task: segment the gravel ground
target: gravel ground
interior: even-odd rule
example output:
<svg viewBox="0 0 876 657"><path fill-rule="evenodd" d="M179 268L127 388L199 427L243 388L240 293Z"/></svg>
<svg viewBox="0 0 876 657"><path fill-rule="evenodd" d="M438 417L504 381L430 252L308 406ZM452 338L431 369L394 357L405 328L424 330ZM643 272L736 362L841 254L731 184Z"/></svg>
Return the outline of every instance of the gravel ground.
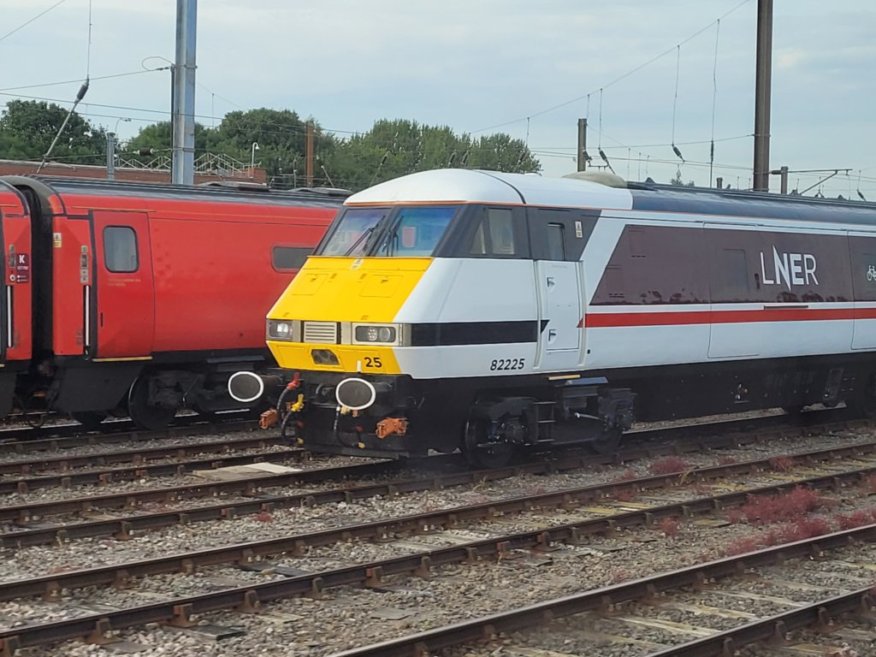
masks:
<svg viewBox="0 0 876 657"><path fill-rule="evenodd" d="M732 539L752 535L752 528L742 525L711 527L685 521L672 538L655 529L623 533L612 539L595 539L589 546L563 546L544 557L446 567L430 580L402 578L379 589L330 589L321 600L293 599L268 605L267 613L255 616L232 613L211 614L210 622L247 629L246 636L214 642L186 631L162 628L122 633L144 655L319 655L590 588L602 586L720 556ZM88 539L61 546L28 548L9 554L0 566L0 579L11 580L71 569L166 555L175 552L282 535L518 495L610 481L629 476L631 470L644 476L653 460L629 466L586 469L565 475L527 476L485 484L343 504L274 512L266 523L250 515L229 521L191 524L148 533L129 541ZM0 618L5 626L48 617L71 617L95 612L95 605L125 606L267 580L278 575L224 568L211 568L192 576L161 576L149 578L130 590L77 591L52 604L30 601L0 604ZM305 558L282 558L281 565L313 572L355 561L361 562L469 540L588 517L585 511L538 512L495 519L465 529L385 543L345 543L309 551ZM866 431L853 431L831 436L819 435L777 441L770 445L683 456L690 465L711 465L726 459L744 460L870 439ZM62 653L39 649L24 651L22 655L110 655L114 651L89 645L66 644ZM846 494L830 513L847 512L867 505L867 496ZM588 652L596 657L643 653L639 652ZM686 494L694 497L705 494L701 487ZM684 491L671 491L672 498L684 499Z"/></svg>
<svg viewBox="0 0 876 657"><path fill-rule="evenodd" d="M281 509L266 516L249 515L230 520L179 525L138 535L132 540L119 542L111 538L85 539L58 546L37 546L18 550L0 565L0 581L31 577L56 569L82 568L147 558L227 544L287 536L326 528L379 520L426 511L581 486L593 485L631 476L631 469L638 476L648 474L648 462L634 467L601 467L554 475L525 475L498 481L388 497L375 497L355 502L304 508ZM549 517L554 518L550 525L590 517L578 511L570 515L538 512L479 523L481 529L506 533L515 529L521 531L539 526ZM788 453L790 446L796 451L824 446L823 436L817 445L807 439L802 443L775 445L753 454L751 448L723 451L719 458L710 453L693 455L688 461L692 465L711 465L721 458L733 457L739 460L767 455ZM710 494L711 488L700 485L671 492L666 495L647 494L636 501L658 500L662 503ZM179 510L213 502L211 497L168 504L143 506L140 512ZM289 487L270 489L270 495L297 494L338 485L332 482L324 487ZM747 481L765 484L785 476L765 474ZM730 482L716 487L717 492L738 488L737 484ZM132 481L130 489L136 489L137 483ZM109 517L107 513L101 512L99 517ZM224 503L235 498L222 498Z"/></svg>

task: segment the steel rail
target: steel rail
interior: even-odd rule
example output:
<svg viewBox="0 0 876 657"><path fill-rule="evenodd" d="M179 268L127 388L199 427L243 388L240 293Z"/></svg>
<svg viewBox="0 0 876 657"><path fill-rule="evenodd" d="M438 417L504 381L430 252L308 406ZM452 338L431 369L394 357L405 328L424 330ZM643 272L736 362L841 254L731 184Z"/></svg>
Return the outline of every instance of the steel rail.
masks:
<svg viewBox="0 0 876 657"><path fill-rule="evenodd" d="M201 567L233 563L252 563L271 556L285 553L302 554L310 547L324 546L351 540L386 539L398 534L426 533L439 528L457 527L464 523L503 514L526 512L534 508L561 507L569 508L603 497L598 485L526 497L521 497L410 515L277 538L187 552L164 557L68 572L23 580L0 583L0 601L36 595L55 596L62 590L117 583L140 577L177 572L190 573ZM876 472L876 464L868 468L779 483L616 514L470 543L447 550L436 550L428 556L440 563L469 558L471 552L479 556L494 551L508 552L512 549L546 547L553 543L577 543L585 535L610 533L626 528L652 524L662 518L706 514L743 504L754 496L774 494L800 485L814 489L839 487L860 481L866 475ZM639 484L652 489L658 481L665 485L678 482L677 474L669 476L651 477L636 482L608 485L609 489ZM398 564L407 564L408 570L421 567L417 555L393 561L392 575L398 572ZM735 466L718 466L727 476L739 473ZM717 475L716 468L712 468L711 479Z"/></svg>
<svg viewBox="0 0 876 657"><path fill-rule="evenodd" d="M418 492L504 479L523 474L547 474L571 471L599 464L620 463L653 456L657 453L675 453L683 448L697 449L702 443L694 441L686 444L665 445L662 450L651 447L638 448L607 456L566 456L558 461L542 461L509 468L474 471L464 470L415 478L281 496L263 496L260 492L268 488L356 476L387 474L400 465L396 462L371 462L338 468L323 468L254 478L214 482L118 494L77 498L60 501L0 507L0 521L24 524L32 519L67 513L89 512L95 509L134 508L145 503L165 504L198 497L219 497L223 494L234 494L258 498L253 500L221 503L181 510L131 515L122 518L71 523L60 526L25 529L0 535L0 547L11 549L35 545L60 543L74 539L113 535L124 539L136 532L198 521L216 520L277 509L347 502L379 496ZM814 451L809 453L811 459L844 457L848 455L872 453L876 448L874 442ZM659 486L678 477L678 472L612 484L611 491L633 490L637 487ZM716 467L719 473L733 467L739 475L771 467L768 458ZM599 484L584 488L585 494L597 496L600 491L608 490L608 484ZM452 457L429 457L422 463L439 462L452 459ZM697 476L708 477L710 468L700 468Z"/></svg>
<svg viewBox="0 0 876 657"><path fill-rule="evenodd" d="M165 439L183 436L256 429L257 425L253 419L244 420L235 415L230 415L228 419L208 422L199 416L185 416L177 418L172 426L160 431L152 431L137 429L131 421L120 421L107 423L102 433L84 433L84 428L80 425L64 425L42 429L20 429L0 431L0 454L20 453L54 450L62 450L76 447L125 442Z"/></svg>
<svg viewBox="0 0 876 657"><path fill-rule="evenodd" d="M742 647L764 641L773 640L784 641L787 632L813 626L828 628L834 619L846 614L862 612L871 616L876 602L874 598L874 588L871 586L827 599L822 600L777 614L767 618L680 645L649 654L647 657L722 657L726 655L735 655Z"/></svg>
<svg viewBox="0 0 876 657"><path fill-rule="evenodd" d="M301 448L291 447L264 453L244 454L217 454L209 457L195 458L160 464L142 464L98 470L86 470L25 478L0 480L0 494L17 493L24 494L36 490L55 487L70 488L74 486L93 484L105 485L110 483L135 479L188 474L197 469L215 469L223 467L269 461L291 461L300 462L310 454ZM195 445L179 449L178 458L183 458L189 453L198 453ZM268 447L268 442L253 440L255 446L262 442L264 447ZM231 443L230 447L234 448L238 445Z"/></svg>
<svg viewBox="0 0 876 657"><path fill-rule="evenodd" d="M138 465L151 460L170 458L184 458L201 454L227 452L232 450L253 449L263 449L271 446L288 444L288 439L283 440L279 436L262 434L185 444L156 446L146 446L99 453L79 455L62 455L29 460L0 461L0 475L25 475L48 471L65 473L73 469L98 466L108 466L131 463ZM247 423L235 430L252 430L252 426ZM222 426L221 431L229 430ZM306 450L299 449L302 453Z"/></svg>
<svg viewBox="0 0 876 657"><path fill-rule="evenodd" d="M651 598L660 593L685 587L699 587L709 581L738 575L748 569L781 563L786 559L801 557L846 546L852 541L876 542L876 523L867 526L777 546L741 555L721 559L629 582L583 592L488 616L338 653L332 657L420 657L449 647L494 637L501 633L511 633L545 624L553 619L585 612L608 611L621 604ZM668 650L665 655L677 655Z"/></svg>
<svg viewBox="0 0 876 657"><path fill-rule="evenodd" d="M843 547L854 541L876 542L875 524L704 563L639 580L601 588L546 602L341 653L336 657L419 657L429 651L541 624L548 619L588 611L609 609L618 604L652 596L657 593L687 586L700 586L706 581L735 575L747 568L771 565L791 558ZM362 568L370 567L369 577L390 573L389 564L409 557L385 560L381 571L373 564L326 572L323 577L310 575L273 581L64 620L0 630L0 656L11 657L20 649L80 638L99 640L120 629L157 622L185 626L194 624L193 616L223 610L259 611L265 603L305 594L317 595L327 586L338 586L361 579ZM429 556L461 550L466 559L477 558L475 554L458 546L417 556L421 559L421 575L427 576L430 568L442 562Z"/></svg>

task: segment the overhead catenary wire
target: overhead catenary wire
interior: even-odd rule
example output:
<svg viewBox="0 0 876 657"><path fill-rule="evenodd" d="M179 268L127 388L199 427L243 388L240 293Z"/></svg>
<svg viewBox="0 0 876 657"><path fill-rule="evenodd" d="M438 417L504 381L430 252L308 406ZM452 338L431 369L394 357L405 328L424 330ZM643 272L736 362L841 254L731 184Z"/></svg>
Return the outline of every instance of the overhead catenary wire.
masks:
<svg viewBox="0 0 876 657"><path fill-rule="evenodd" d="M716 21L728 17L753 0L742 0L738 4L723 14L717 19L710 22L681 41L605 84L601 85L600 90L607 89L622 81L671 53L678 47L684 45L708 30ZM472 131L472 134L491 130L520 122L526 118L535 118L562 108L585 99L591 91L538 111L532 112L527 115Z"/></svg>
<svg viewBox="0 0 876 657"><path fill-rule="evenodd" d="M66 2L66 0L58 0L57 2L46 9L40 12L17 27L6 33L0 36L0 42L1 42L50 12Z"/></svg>
<svg viewBox="0 0 876 657"><path fill-rule="evenodd" d="M683 163L684 159L675 141L676 117L678 98L678 94L680 75L680 58L681 46L678 44L676 51L676 70L674 94L673 100L672 121L672 127L671 146L673 151L682 162Z"/></svg>
<svg viewBox="0 0 876 657"><path fill-rule="evenodd" d="M72 105L60 127L37 168L36 173L39 173L45 165L60 137L63 133L78 105L82 100L89 89L90 61L92 38L92 0L89 0L88 9L88 25L87 42L86 73L85 80L80 88Z"/></svg>
<svg viewBox="0 0 876 657"><path fill-rule="evenodd" d="M711 110L711 133L710 156L710 163L714 164L715 152L715 139L716 119L717 97L718 92L717 81L717 72L719 47L720 25L720 17L716 22L716 29L712 79L713 83L712 112ZM709 180L709 186L713 186L713 167L710 165Z"/></svg>

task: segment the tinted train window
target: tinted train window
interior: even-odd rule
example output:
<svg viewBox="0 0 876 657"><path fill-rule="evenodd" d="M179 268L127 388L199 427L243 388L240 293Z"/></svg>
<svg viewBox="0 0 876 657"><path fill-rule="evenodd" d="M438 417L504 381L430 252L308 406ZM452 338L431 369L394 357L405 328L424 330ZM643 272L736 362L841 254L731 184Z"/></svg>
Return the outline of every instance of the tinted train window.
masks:
<svg viewBox="0 0 876 657"><path fill-rule="evenodd" d="M703 231L697 227L627 226L622 233L600 280L591 302L595 305L618 304L675 304L702 303L708 301L708 265L703 252Z"/></svg>
<svg viewBox="0 0 876 657"><path fill-rule="evenodd" d="M488 255L509 256L518 255L518 248L516 244L514 220L512 210L503 208L488 208L475 233L469 251L470 255Z"/></svg>
<svg viewBox="0 0 876 657"><path fill-rule="evenodd" d="M713 279L712 302L748 301L752 299L749 286L749 273L745 249L723 249L719 251L717 265L713 271Z"/></svg>
<svg viewBox="0 0 876 657"><path fill-rule="evenodd" d="M293 247L275 246L272 250L272 265L275 270L282 271L298 270L303 266L308 256L312 253L312 249L303 247Z"/></svg>
<svg viewBox="0 0 876 657"><path fill-rule="evenodd" d="M111 272L118 273L128 273L138 271L137 239L134 229L124 226L109 226L104 228L103 234L105 267Z"/></svg>
<svg viewBox="0 0 876 657"><path fill-rule="evenodd" d="M546 233L547 254L549 260L556 260L561 261L565 260L564 227L562 224L552 223L548 223Z"/></svg>

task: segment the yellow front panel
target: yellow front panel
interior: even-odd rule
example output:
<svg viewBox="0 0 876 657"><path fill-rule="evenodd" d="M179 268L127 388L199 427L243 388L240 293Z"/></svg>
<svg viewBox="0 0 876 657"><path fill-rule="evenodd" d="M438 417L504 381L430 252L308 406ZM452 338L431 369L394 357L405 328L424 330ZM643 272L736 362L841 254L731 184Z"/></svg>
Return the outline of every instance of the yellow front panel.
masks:
<svg viewBox="0 0 876 657"><path fill-rule="evenodd" d="M388 323L393 322L398 312L431 263L432 258L359 258L311 256L268 314L269 319L298 319L316 321L339 321Z"/></svg>
<svg viewBox="0 0 876 657"><path fill-rule="evenodd" d="M372 374L399 374L400 370L392 348L388 346L350 345L328 345L295 343L282 341L268 341L268 346L280 366L285 369L354 373L358 372ZM338 358L339 364L335 366L316 364L311 354L313 349L330 350Z"/></svg>
<svg viewBox="0 0 876 657"><path fill-rule="evenodd" d="M311 256L268 314L268 319L288 319L312 321L392 323L403 305L432 262L432 258L363 258ZM286 369L368 373L377 374L399 374L399 367L391 346L320 344L269 340L268 345L279 365ZM330 350L338 359L339 365L315 364L312 354L313 349Z"/></svg>

